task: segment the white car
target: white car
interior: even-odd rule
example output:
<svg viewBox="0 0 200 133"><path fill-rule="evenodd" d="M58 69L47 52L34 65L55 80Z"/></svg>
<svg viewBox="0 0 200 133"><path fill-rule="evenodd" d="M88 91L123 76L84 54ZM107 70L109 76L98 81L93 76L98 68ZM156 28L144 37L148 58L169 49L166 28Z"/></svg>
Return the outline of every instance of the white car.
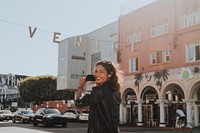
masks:
<svg viewBox="0 0 200 133"><path fill-rule="evenodd" d="M9 110L0 110L0 121L7 120L7 121L12 120L13 116L12 112Z"/></svg>
<svg viewBox="0 0 200 133"><path fill-rule="evenodd" d="M67 117L68 121L74 121L78 122L79 120L80 111L73 109L68 109L65 113L64 111L64 115Z"/></svg>
<svg viewBox="0 0 200 133"><path fill-rule="evenodd" d="M79 121L82 122L87 122L89 117L89 111L85 110L81 111L81 112L79 116Z"/></svg>

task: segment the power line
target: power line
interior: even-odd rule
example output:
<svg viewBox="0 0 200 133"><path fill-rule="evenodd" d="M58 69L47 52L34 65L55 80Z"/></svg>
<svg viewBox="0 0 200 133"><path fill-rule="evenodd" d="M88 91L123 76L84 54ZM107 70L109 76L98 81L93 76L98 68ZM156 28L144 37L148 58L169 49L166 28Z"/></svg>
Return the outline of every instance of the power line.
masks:
<svg viewBox="0 0 200 133"><path fill-rule="evenodd" d="M95 38L96 39L92 38L85 37L84 35L80 35L78 36L82 36L84 39L96 41L98 40L104 42L113 43L117 42L115 41L106 40ZM29 26L16 23L1 19L0 20L1 22L6 23L17 26L25 28L29 27ZM54 32L42 29L35 27L36 28L41 31L43 32L50 33L50 34L54 33ZM70 35L60 34L65 37L66 35L66 38L70 37ZM123 43L122 41L121 43Z"/></svg>

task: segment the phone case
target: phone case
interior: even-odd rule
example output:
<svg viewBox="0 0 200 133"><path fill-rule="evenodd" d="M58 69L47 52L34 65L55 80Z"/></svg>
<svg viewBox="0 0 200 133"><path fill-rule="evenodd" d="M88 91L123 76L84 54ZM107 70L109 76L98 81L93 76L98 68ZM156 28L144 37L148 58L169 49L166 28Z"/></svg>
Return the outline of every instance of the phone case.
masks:
<svg viewBox="0 0 200 133"><path fill-rule="evenodd" d="M95 81L95 79L94 75L87 75L86 77L86 81Z"/></svg>

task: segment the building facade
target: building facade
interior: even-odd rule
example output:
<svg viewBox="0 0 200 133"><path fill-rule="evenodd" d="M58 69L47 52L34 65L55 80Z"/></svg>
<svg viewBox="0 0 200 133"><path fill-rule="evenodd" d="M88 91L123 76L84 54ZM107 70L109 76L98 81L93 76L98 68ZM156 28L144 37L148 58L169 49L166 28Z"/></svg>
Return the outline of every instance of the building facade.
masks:
<svg viewBox="0 0 200 133"><path fill-rule="evenodd" d="M119 18L119 38L120 50L119 63L125 75L125 77L122 89L122 100L120 120L123 123L130 123L142 126L142 125L161 126L173 126L176 117L176 109L180 107L183 109L187 117L187 122L191 123L195 126L200 126L200 45L200 0L158 0L154 2L125 15L121 15Z"/></svg>
<svg viewBox="0 0 200 133"><path fill-rule="evenodd" d="M19 85L22 80L28 76L22 75L15 75L11 73L7 74L0 74L0 109L15 107L17 107L17 98L21 97L20 96L18 88Z"/></svg>

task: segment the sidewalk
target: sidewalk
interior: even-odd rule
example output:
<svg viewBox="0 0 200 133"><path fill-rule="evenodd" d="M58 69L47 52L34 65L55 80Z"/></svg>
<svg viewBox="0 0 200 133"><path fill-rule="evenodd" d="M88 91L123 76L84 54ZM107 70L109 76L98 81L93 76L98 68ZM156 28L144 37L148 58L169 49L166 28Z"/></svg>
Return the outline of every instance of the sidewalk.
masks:
<svg viewBox="0 0 200 133"><path fill-rule="evenodd" d="M193 131L191 130L184 130L168 128L154 127L135 127L131 126L133 127L127 126L120 126L120 130L121 132L119 133L200 133L200 129L193 129ZM1 133L50 133L52 132L48 132L36 130L24 128L18 127L1 127L0 130Z"/></svg>
<svg viewBox="0 0 200 133"><path fill-rule="evenodd" d="M139 127L141 126L125 125L120 125L120 129L121 133L132 133L130 132L139 133L200 133L200 128L188 129L174 128L170 127L166 127L152 126L145 126Z"/></svg>
<svg viewBox="0 0 200 133"><path fill-rule="evenodd" d="M19 127L1 127L0 130L1 133L51 133L49 132L41 131L30 129L23 128Z"/></svg>

